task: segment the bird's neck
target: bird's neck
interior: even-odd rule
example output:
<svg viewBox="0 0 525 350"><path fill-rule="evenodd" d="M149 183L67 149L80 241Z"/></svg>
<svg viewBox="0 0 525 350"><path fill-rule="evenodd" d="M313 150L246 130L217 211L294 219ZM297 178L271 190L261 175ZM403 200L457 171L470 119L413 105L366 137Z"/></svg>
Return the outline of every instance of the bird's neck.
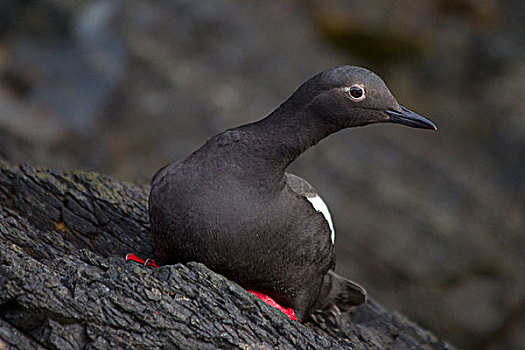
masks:
<svg viewBox="0 0 525 350"><path fill-rule="evenodd" d="M306 106L301 108L295 108L296 106L285 103L264 119L246 126L247 131L256 135L259 141L252 151L254 156L264 158L266 166L270 166L276 171L284 173L289 164L301 155L306 150L317 143L324 138L342 128L329 123L320 116L316 116L314 111L310 109Z"/></svg>

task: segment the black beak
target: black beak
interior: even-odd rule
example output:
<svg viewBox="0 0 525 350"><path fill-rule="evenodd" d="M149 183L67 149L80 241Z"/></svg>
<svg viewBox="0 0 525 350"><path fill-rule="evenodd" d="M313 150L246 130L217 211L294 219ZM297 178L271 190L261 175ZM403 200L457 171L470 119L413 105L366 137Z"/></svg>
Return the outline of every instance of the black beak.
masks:
<svg viewBox="0 0 525 350"><path fill-rule="evenodd" d="M433 122L426 118L400 105L401 109L400 111L389 109L384 112L389 116L388 122L397 123L415 128L419 128L437 130L437 126Z"/></svg>

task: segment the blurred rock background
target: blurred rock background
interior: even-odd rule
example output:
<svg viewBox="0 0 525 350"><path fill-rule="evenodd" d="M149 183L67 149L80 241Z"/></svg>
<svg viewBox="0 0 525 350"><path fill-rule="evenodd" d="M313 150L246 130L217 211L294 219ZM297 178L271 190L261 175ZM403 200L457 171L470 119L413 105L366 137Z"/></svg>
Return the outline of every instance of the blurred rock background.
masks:
<svg viewBox="0 0 525 350"><path fill-rule="evenodd" d="M61 169L86 169L110 174L119 179L146 185L158 167L184 157L218 131L265 117L307 78L324 69L344 64L362 65L380 73L400 102L437 122L438 133L382 124L338 133L304 154L290 170L306 178L319 190L331 208L337 230L338 271L364 285L373 297L390 308L395 308L464 349L525 349L525 3L520 0L410 0L401 1L287 0L248 1L232 0L96 0L1 0L0 5L0 159L41 164Z"/></svg>

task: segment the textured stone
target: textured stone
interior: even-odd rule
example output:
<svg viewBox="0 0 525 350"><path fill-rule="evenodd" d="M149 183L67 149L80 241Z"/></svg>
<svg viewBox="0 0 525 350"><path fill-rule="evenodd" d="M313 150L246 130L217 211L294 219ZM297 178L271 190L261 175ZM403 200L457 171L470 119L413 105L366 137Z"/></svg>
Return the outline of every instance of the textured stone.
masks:
<svg viewBox="0 0 525 350"><path fill-rule="evenodd" d="M146 195L143 189L92 173L75 172L65 173L53 172L46 169L0 163L0 189L7 197L0 210L0 347L21 349L98 349L121 348L151 349L157 348L206 349L369 349L382 348L411 349L445 349L449 346L397 313L387 311L372 301L352 311L339 328L327 327L322 321L303 324L291 321L280 312L268 306L233 282L196 263L178 264L155 269L124 263L125 252L136 252L144 256L154 256L147 224ZM94 214L97 201L103 204L112 226L105 220L101 225ZM56 216L54 211L45 210L48 206L63 213L65 207L76 208L69 211L70 221ZM90 227L70 223L81 218L90 222ZM35 206L41 209L37 218L33 215ZM31 201L15 200L31 195ZM78 202L71 207L72 196ZM14 188L22 182L24 186Z"/></svg>

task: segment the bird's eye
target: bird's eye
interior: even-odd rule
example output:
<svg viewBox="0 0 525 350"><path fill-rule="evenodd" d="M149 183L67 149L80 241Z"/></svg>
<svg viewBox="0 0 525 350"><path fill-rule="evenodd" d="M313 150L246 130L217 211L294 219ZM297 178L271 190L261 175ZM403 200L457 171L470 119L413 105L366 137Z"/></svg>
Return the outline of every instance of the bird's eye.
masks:
<svg viewBox="0 0 525 350"><path fill-rule="evenodd" d="M354 86L350 88L350 92L351 96L357 99L361 98L363 95L363 91L360 87Z"/></svg>
<svg viewBox="0 0 525 350"><path fill-rule="evenodd" d="M365 97L365 90L363 86L357 84L350 87L346 87L344 90L351 96L351 98L357 101L363 100Z"/></svg>

